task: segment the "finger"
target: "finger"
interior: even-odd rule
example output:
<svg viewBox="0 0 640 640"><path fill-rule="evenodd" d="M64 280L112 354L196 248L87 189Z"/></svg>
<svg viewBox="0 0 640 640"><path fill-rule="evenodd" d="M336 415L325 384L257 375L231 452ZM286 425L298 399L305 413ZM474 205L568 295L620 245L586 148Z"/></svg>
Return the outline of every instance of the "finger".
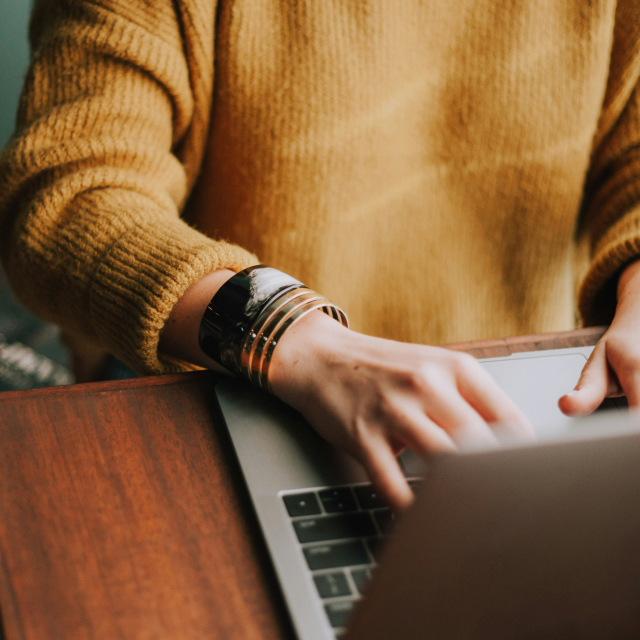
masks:
<svg viewBox="0 0 640 640"><path fill-rule="evenodd" d="M425 412L432 421L446 431L455 443L460 446L495 446L497 439L485 421L462 397L455 386L438 381L432 382L428 396L425 403Z"/></svg>
<svg viewBox="0 0 640 640"><path fill-rule="evenodd" d="M636 408L640 407L640 370L637 365L637 360L628 358L622 364L618 366L616 371L619 382L623 392L627 399L630 408Z"/></svg>
<svg viewBox="0 0 640 640"><path fill-rule="evenodd" d="M458 388L461 395L477 412L484 420L492 425L499 425L502 432L535 437L535 433L529 420L512 399L508 396L491 376L477 362L473 362L469 365L463 364L458 376Z"/></svg>
<svg viewBox="0 0 640 640"><path fill-rule="evenodd" d="M456 450L456 446L451 437L440 427L427 417L419 406L410 406L394 410L394 414L390 416L393 423L394 436L398 438L408 447L421 457L426 458L435 454L452 452Z"/></svg>
<svg viewBox="0 0 640 640"><path fill-rule="evenodd" d="M606 349L606 342L602 339L596 346L584 367L579 380L574 390L559 399L558 405L561 411L569 416L584 415L591 413L603 402L612 384L612 376L607 362Z"/></svg>
<svg viewBox="0 0 640 640"><path fill-rule="evenodd" d="M389 444L383 437L372 440L360 453L360 459L365 468L370 479L382 499L396 511L401 511L407 508L412 504L414 497L396 458Z"/></svg>

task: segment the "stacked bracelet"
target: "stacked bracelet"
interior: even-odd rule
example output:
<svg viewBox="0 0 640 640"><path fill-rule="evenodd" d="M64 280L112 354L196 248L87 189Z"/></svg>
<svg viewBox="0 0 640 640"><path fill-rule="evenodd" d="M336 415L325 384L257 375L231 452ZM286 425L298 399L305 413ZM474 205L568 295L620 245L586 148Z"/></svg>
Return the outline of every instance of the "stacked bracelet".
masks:
<svg viewBox="0 0 640 640"><path fill-rule="evenodd" d="M253 384L270 392L268 375L270 363L274 352L286 330L294 323L318 308L348 328L348 319L343 311L327 299L309 289L300 282L275 269L260 264L244 270L231 278L220 288L207 307L200 326L200 346L205 354L234 373L244 376Z"/></svg>

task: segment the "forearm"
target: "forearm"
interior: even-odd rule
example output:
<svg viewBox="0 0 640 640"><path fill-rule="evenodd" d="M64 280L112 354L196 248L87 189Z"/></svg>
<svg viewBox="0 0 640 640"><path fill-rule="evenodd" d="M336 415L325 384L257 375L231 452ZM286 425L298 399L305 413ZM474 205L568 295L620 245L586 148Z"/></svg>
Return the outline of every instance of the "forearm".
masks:
<svg viewBox="0 0 640 640"><path fill-rule="evenodd" d="M207 305L223 284L233 276L234 272L228 269L221 269L212 272L201 278L189 287L174 307L162 332L159 347L163 353L177 359L218 371L225 371L223 367L207 356L201 349L199 343L199 327ZM286 334L273 357L270 377L277 395L282 395L277 391L287 387L287 380L297 373L300 362L300 345L310 344L304 333L319 325L326 334L327 328L341 330L341 326L322 312L317 311L295 323Z"/></svg>
<svg viewBox="0 0 640 640"><path fill-rule="evenodd" d="M630 406L634 408L640 407L640 370L638 366L640 359L640 274L640 260L636 260L625 268L619 278L617 289L617 303L614 318L608 330L600 340L591 355L573 392L561 398L559 404L562 411L569 415L587 414L595 410L607 396L611 397L626 395Z"/></svg>
<svg viewBox="0 0 640 640"><path fill-rule="evenodd" d="M626 300L630 298L640 301L640 259L633 262L625 268L620 276L618 283L617 292L618 305L622 304L626 304Z"/></svg>
<svg viewBox="0 0 640 640"><path fill-rule="evenodd" d="M175 3L163 0L151 4L137 0L110 9L92 1L55 2L37 0L32 33L35 46L20 103L15 136L0 155L0 256L10 284L20 299L32 312L116 356L137 372L149 375L182 370L181 363L158 357L159 332L175 303L191 283L220 267L240 270L258 261L251 253L201 234L179 217L180 207L198 170L200 149L207 127L208 100L202 100L207 73L198 77L198 89L192 96L185 44L177 37L180 31ZM176 33L176 39L170 44L161 34Z"/></svg>
<svg viewBox="0 0 640 640"><path fill-rule="evenodd" d="M200 323L209 302L223 284L233 276L234 272L228 269L219 269L204 276L190 286L175 305L161 334L159 347L162 352L169 356L207 368L221 371L225 371L221 366L206 355L200 348L198 339Z"/></svg>

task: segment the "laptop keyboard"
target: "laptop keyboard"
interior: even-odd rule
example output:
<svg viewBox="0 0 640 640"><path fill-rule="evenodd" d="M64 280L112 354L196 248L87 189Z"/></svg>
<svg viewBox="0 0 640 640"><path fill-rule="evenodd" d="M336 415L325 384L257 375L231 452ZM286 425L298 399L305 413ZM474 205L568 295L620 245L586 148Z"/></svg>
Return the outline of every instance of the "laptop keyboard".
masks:
<svg viewBox="0 0 640 640"><path fill-rule="evenodd" d="M307 565L314 581L318 597L322 599L325 612L337 638L344 632L350 614L357 601L361 598L382 545L393 524L394 514L382 501L370 483L283 494L282 497ZM419 480L409 480L410 486L415 487Z"/></svg>

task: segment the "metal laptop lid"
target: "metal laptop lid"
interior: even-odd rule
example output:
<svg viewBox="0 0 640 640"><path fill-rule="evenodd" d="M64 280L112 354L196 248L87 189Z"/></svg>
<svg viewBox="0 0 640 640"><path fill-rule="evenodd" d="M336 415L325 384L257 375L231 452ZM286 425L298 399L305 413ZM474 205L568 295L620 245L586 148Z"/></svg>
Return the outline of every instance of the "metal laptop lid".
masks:
<svg viewBox="0 0 640 640"><path fill-rule="evenodd" d="M444 457L430 466L414 507L409 511L385 549L364 598L354 615L348 640L406 640L474 638L478 640L594 638L634 639L640 637L640 457L640 419L604 413L568 438L531 446Z"/></svg>

